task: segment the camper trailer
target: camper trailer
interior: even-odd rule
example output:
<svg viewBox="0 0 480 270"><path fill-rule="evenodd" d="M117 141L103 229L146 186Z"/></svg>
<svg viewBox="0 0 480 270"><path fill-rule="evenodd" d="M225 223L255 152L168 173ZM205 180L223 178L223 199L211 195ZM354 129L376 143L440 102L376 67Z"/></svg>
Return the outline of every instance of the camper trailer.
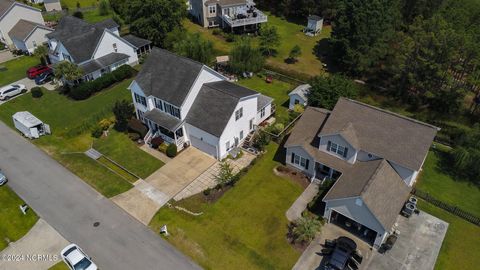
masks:
<svg viewBox="0 0 480 270"><path fill-rule="evenodd" d="M14 126L26 137L31 139L38 138L43 135L50 134L50 127L29 112L25 111L16 113L11 117L13 118Z"/></svg>

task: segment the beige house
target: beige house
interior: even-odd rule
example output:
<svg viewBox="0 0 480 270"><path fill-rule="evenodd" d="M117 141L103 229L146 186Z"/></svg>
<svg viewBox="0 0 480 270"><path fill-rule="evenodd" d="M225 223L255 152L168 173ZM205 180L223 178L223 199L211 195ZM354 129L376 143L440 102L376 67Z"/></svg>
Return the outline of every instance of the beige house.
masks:
<svg viewBox="0 0 480 270"><path fill-rule="evenodd" d="M45 9L47 12L56 11L61 11L62 9L61 5L60 0L45 0L43 1L45 8Z"/></svg>

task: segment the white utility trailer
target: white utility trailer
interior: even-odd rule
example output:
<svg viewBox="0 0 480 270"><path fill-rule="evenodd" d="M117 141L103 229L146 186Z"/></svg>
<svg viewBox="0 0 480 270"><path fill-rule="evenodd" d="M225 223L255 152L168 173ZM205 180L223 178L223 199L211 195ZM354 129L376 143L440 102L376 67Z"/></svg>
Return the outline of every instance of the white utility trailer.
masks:
<svg viewBox="0 0 480 270"><path fill-rule="evenodd" d="M38 138L43 135L50 134L50 126L44 123L28 111L16 112L12 117L15 127L26 137L31 139Z"/></svg>

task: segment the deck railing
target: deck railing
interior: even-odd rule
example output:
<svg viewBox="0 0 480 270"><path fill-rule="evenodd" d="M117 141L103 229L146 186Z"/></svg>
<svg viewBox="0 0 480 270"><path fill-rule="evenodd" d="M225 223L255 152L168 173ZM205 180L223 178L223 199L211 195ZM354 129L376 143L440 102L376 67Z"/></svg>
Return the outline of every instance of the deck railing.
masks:
<svg viewBox="0 0 480 270"><path fill-rule="evenodd" d="M222 15L223 20L231 27L235 27L254 24L263 23L267 22L268 18L266 15L257 9L253 11L257 13L256 17L253 17L252 13L247 13L249 17L241 19L233 18L229 16L225 15Z"/></svg>

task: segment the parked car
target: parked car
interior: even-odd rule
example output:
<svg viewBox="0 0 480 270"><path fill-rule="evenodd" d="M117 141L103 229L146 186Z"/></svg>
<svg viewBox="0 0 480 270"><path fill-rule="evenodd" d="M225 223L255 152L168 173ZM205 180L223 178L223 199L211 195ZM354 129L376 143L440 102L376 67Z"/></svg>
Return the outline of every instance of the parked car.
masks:
<svg viewBox="0 0 480 270"><path fill-rule="evenodd" d="M26 85L18 84L14 84L12 85L8 85L0 89L0 100L7 100L10 98L22 93L25 93L27 90L25 86Z"/></svg>
<svg viewBox="0 0 480 270"><path fill-rule="evenodd" d="M38 85L42 85L53 80L54 76L54 74L52 70L50 70L43 73L35 78L35 83Z"/></svg>
<svg viewBox="0 0 480 270"><path fill-rule="evenodd" d="M0 186L4 185L8 180L4 173L0 170Z"/></svg>
<svg viewBox="0 0 480 270"><path fill-rule="evenodd" d="M48 66L42 65L38 65L33 67L32 67L27 70L27 76L29 79L33 79L42 74L45 72L53 70Z"/></svg>
<svg viewBox="0 0 480 270"><path fill-rule="evenodd" d="M67 265L71 270L98 270L97 266L94 264L89 256L75 244L70 244L61 251L61 255L62 259Z"/></svg>

